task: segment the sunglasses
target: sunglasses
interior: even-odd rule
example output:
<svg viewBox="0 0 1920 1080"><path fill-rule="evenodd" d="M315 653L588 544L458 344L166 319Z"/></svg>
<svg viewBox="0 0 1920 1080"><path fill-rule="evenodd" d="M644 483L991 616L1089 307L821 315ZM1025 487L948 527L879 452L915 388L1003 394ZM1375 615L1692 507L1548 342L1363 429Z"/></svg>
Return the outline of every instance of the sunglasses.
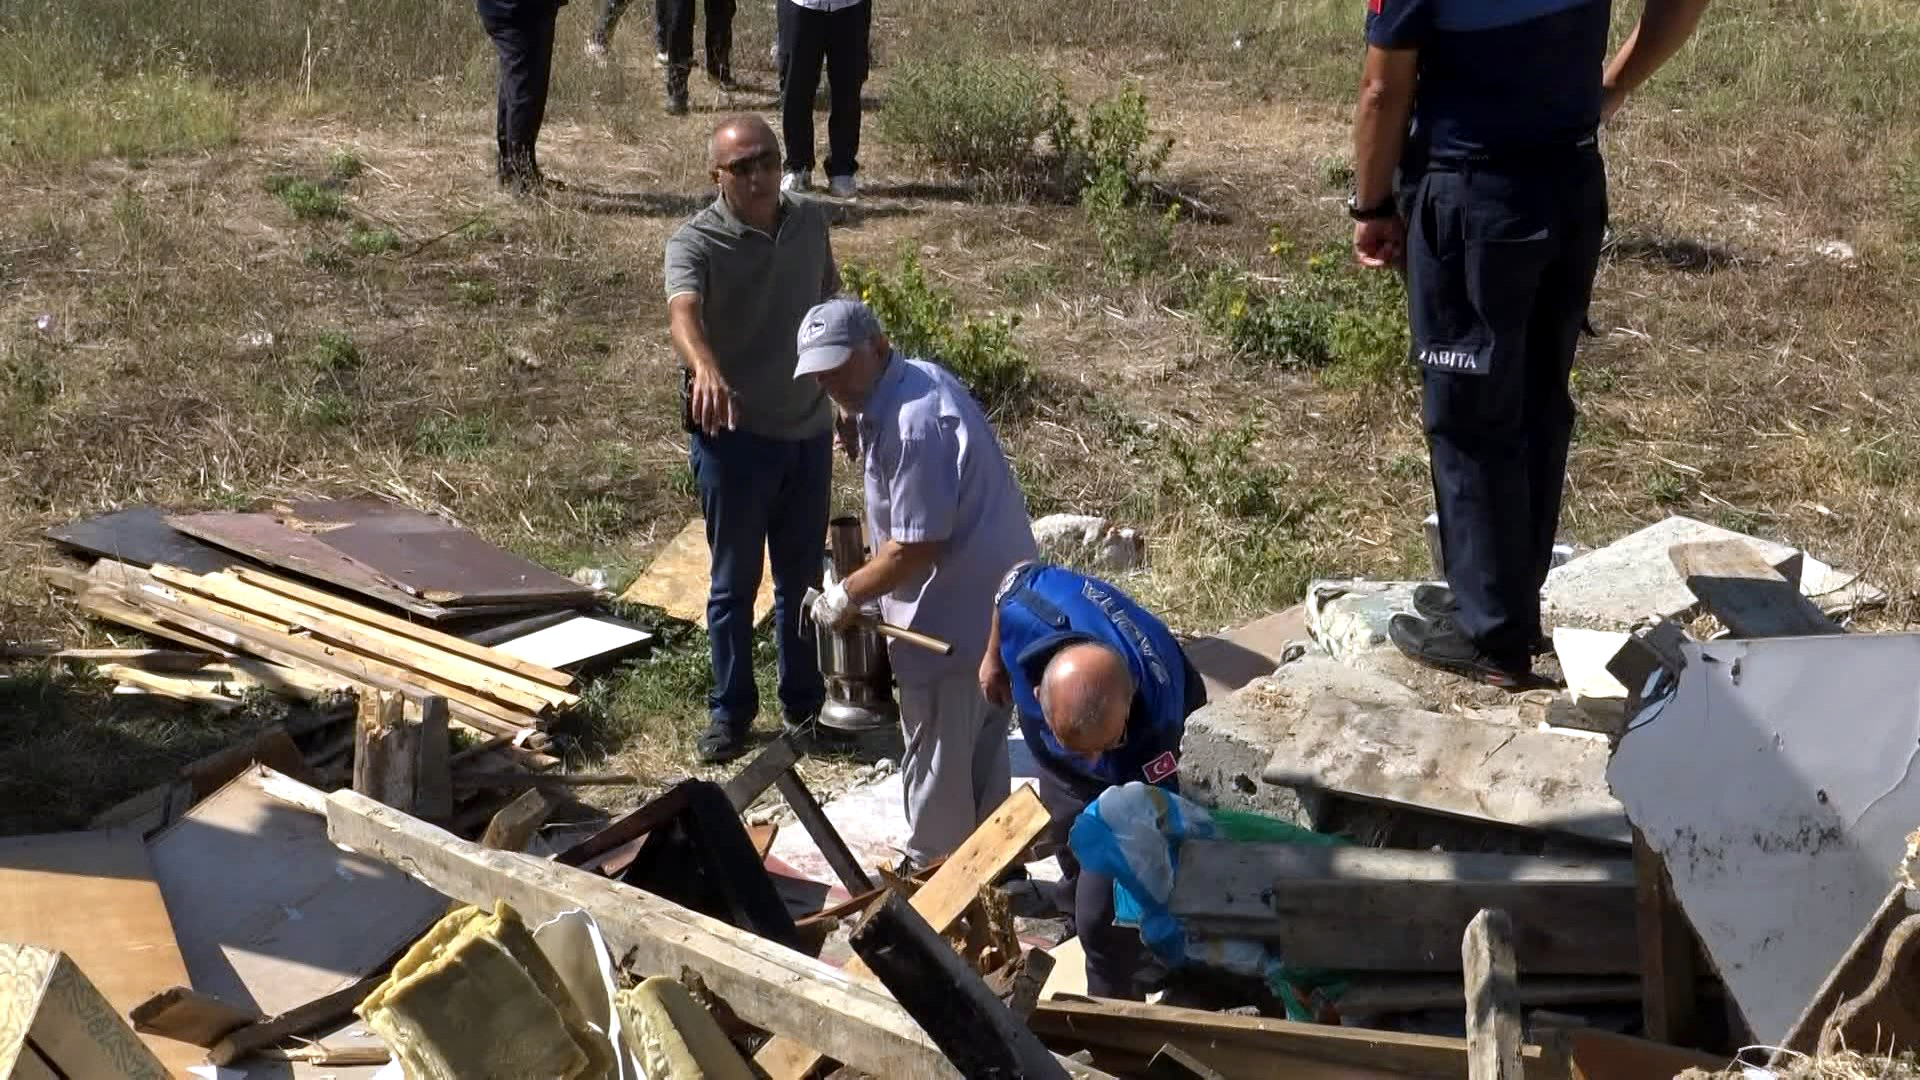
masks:
<svg viewBox="0 0 1920 1080"><path fill-rule="evenodd" d="M778 152L769 150L756 155L724 164L721 168L736 178L744 178L760 171L769 171L776 168L779 161Z"/></svg>

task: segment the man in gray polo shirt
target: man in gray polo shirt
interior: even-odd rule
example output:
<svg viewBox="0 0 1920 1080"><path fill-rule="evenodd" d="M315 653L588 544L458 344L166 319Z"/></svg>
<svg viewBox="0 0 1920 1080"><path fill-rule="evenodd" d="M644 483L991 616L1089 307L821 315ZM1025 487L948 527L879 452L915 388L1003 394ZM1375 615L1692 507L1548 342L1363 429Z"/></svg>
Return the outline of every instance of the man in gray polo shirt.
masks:
<svg viewBox="0 0 1920 1080"><path fill-rule="evenodd" d="M804 592L821 581L830 490L832 411L818 385L793 378L796 331L806 310L839 289L824 208L779 190L780 149L770 126L755 116L723 120L710 142L710 164L719 195L670 238L664 260L672 341L685 366L682 411L712 559L707 616L715 684L709 699L710 726L697 745L703 761L725 761L740 756L759 705L752 664L752 600L759 586L764 551L772 569L779 658L778 695L789 727L803 725L817 713L825 695L814 649L797 634Z"/></svg>
<svg viewBox="0 0 1920 1080"><path fill-rule="evenodd" d="M809 310L799 329L795 380L818 385L848 413L857 417L872 558L816 601L812 615L825 626L842 626L866 603L877 599L885 620L950 641L954 652L947 657L895 641L889 644L906 744L903 762L910 859L921 866L950 854L1009 795L1008 709L987 702L976 677L988 642L996 586L1012 565L1038 557L1022 495L983 410L944 367L895 352L870 311L855 299L836 299Z"/></svg>

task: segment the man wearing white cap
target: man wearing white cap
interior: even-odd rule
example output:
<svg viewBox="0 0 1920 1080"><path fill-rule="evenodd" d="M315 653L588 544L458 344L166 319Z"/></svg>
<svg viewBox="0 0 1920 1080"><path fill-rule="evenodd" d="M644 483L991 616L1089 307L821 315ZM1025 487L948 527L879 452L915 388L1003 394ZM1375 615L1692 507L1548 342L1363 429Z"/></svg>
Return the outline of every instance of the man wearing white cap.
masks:
<svg viewBox="0 0 1920 1080"><path fill-rule="evenodd" d="M857 418L871 559L817 599L811 614L825 627L844 627L865 603L878 599L884 620L947 640L954 651L945 657L912 646L889 642L906 744L902 765L910 835L906 853L921 866L949 855L1008 796L1008 709L988 703L978 685L978 670L988 642L995 588L1010 567L1038 556L1021 492L983 411L959 380L939 365L894 351L869 308L854 299L835 299L812 308L799 324L796 378L812 377L845 412Z"/></svg>

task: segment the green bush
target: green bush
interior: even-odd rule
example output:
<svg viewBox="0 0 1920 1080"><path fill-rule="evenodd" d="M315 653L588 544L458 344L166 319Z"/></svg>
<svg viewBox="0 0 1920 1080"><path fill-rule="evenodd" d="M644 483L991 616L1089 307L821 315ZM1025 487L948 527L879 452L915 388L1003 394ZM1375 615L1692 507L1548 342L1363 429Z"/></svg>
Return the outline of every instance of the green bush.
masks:
<svg viewBox="0 0 1920 1080"><path fill-rule="evenodd" d="M291 210L299 220L317 220L342 217L344 212L339 192L323 184L286 174L273 174L266 182L267 190Z"/></svg>
<svg viewBox="0 0 1920 1080"><path fill-rule="evenodd" d="M307 352L308 364L317 371L324 374L342 374L358 370L362 361L357 346L350 336L344 333L331 331L318 334Z"/></svg>
<svg viewBox="0 0 1920 1080"><path fill-rule="evenodd" d="M928 283L914 253L903 250L898 270L891 275L850 264L842 269L845 288L862 299L876 314L893 345L903 353L943 364L965 385L989 415L1019 410L1037 381L1029 362L1012 337L1019 316L1005 313L982 320L957 317L953 295Z"/></svg>
<svg viewBox="0 0 1920 1080"><path fill-rule="evenodd" d="M1077 199L1088 187L1102 181L1123 183L1130 196L1136 196L1171 156L1172 139L1153 140L1145 97L1136 86L1129 85L1113 96L1091 104L1083 122L1068 110L1059 111L1049 135L1062 194Z"/></svg>
<svg viewBox="0 0 1920 1080"><path fill-rule="evenodd" d="M1404 289L1398 275L1359 270L1348 262L1344 249L1329 245L1300 264L1284 264L1277 283L1259 282L1235 268L1215 268L1201 280L1193 307L1211 330L1223 336L1234 355L1257 364L1299 366L1323 369L1328 382L1347 385L1386 385L1410 379ZM1269 251L1283 258L1292 254L1294 244L1277 230L1270 233Z"/></svg>
<svg viewBox="0 0 1920 1080"><path fill-rule="evenodd" d="M347 240L348 246L356 253L369 255L386 253L394 250L400 246L399 236L390 228L364 229L356 224L349 232Z"/></svg>
<svg viewBox="0 0 1920 1080"><path fill-rule="evenodd" d="M977 58L969 60L904 64L893 80L886 108L879 116L879 134L888 142L908 148L928 161L967 172L1010 178L1034 172L1042 165L1037 146L1040 136L1056 128L1069 107L1059 82L1029 67L1008 60Z"/></svg>

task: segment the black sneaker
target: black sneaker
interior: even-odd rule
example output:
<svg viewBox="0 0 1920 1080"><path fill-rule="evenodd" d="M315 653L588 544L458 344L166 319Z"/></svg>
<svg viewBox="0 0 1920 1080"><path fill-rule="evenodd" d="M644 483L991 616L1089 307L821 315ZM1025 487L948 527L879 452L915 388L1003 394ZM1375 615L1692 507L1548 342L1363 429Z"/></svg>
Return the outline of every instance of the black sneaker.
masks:
<svg viewBox="0 0 1920 1080"><path fill-rule="evenodd" d="M735 728L719 720L713 720L706 731L698 738L696 745L699 761L704 764L719 764L732 761L744 755L748 748L746 732Z"/></svg>
<svg viewBox="0 0 1920 1080"><path fill-rule="evenodd" d="M1451 620L1457 610L1457 601L1450 587L1437 584L1421 584L1413 590L1412 600L1415 611L1422 617L1429 620ZM1530 652L1534 657L1553 653L1551 638L1543 633L1538 633L1530 646Z"/></svg>
<svg viewBox="0 0 1920 1080"><path fill-rule="evenodd" d="M1505 689L1516 690L1531 688L1537 682L1526 662L1516 665L1503 663L1484 652L1448 618L1426 619L1412 615L1401 614L1393 617L1389 622L1388 637L1402 653L1419 664Z"/></svg>

